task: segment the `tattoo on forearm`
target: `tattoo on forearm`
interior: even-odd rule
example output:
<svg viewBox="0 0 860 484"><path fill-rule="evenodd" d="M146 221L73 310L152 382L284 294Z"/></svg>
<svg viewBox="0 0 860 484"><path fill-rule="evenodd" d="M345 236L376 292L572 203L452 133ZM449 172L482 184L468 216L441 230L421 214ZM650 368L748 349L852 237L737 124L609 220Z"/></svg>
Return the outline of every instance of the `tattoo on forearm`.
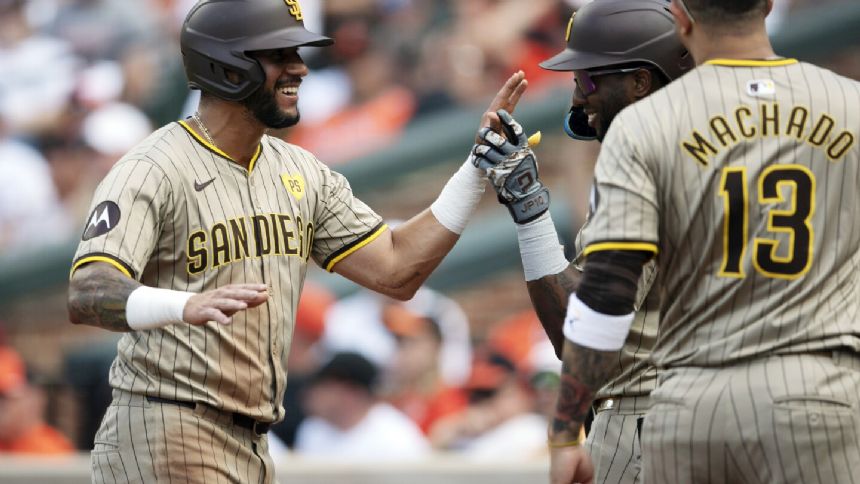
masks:
<svg viewBox="0 0 860 484"><path fill-rule="evenodd" d="M125 308L128 297L140 284L109 267L94 263L78 270L70 283L68 306L69 315L72 322L99 327L113 331L126 332L131 330L126 320Z"/></svg>
<svg viewBox="0 0 860 484"><path fill-rule="evenodd" d="M531 300L539 319L557 354L560 358L564 341L563 326L566 315L569 296L576 291L582 274L571 265L562 272L554 275L546 276L538 280L526 282Z"/></svg>
<svg viewBox="0 0 860 484"><path fill-rule="evenodd" d="M567 432L574 434L578 433L579 427L583 424L596 392L605 382L617 361L617 352L598 351L567 341L568 346L564 355L561 378L561 386L555 416L552 423L552 433Z"/></svg>

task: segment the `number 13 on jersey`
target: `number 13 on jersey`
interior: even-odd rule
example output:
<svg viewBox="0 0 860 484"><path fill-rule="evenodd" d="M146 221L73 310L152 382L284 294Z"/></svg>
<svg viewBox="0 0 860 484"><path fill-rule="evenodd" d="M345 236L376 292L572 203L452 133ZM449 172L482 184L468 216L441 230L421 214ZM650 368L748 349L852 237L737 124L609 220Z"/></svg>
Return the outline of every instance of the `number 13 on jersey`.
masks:
<svg viewBox="0 0 860 484"><path fill-rule="evenodd" d="M767 232L788 234L787 250L780 247L781 241L758 234L753 240L752 261L756 271L769 278L796 279L807 272L813 260L813 231L811 220L815 207L815 176L809 169L800 165L773 165L765 169L758 178L758 205L790 204L789 208L771 208L767 213ZM746 167L728 167L723 169L720 185L719 196L723 198L724 206L723 239L723 259L719 276L741 278L746 276L742 264L750 240L749 235L750 202ZM790 199L785 197L785 187L790 187Z"/></svg>

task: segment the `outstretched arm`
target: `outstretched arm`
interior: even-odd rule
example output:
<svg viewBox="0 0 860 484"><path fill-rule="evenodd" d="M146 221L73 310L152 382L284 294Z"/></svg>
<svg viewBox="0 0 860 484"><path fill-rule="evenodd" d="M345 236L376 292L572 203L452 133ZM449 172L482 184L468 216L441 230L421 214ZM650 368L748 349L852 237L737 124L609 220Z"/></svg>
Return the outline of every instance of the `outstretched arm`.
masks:
<svg viewBox="0 0 860 484"><path fill-rule="evenodd" d="M471 156L445 186L436 201L427 209L394 229L385 231L378 237L336 264L332 270L370 289L403 300L410 299L453 247L464 229L484 190L485 178L483 171L472 165ZM524 73L520 71L511 76L497 94L481 119L481 127L501 128L496 111L500 109L513 110L527 87Z"/></svg>
<svg viewBox="0 0 860 484"><path fill-rule="evenodd" d="M70 321L75 324L84 324L119 332L154 328L182 322L198 325L213 321L223 324L230 324L232 315L239 311L258 306L268 299L267 287L262 284L233 284L197 294L147 287L128 277L112 266L102 262L92 262L77 269L71 278L67 304Z"/></svg>

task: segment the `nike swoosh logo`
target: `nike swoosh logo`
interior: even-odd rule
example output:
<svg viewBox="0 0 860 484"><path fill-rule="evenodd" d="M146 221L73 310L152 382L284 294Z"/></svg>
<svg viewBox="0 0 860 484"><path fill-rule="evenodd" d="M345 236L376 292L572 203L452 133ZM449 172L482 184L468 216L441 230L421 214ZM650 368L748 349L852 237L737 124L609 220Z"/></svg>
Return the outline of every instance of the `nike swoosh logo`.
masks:
<svg viewBox="0 0 860 484"><path fill-rule="evenodd" d="M208 186L215 181L215 177L205 182L201 183L200 183L195 180L194 185L195 190L199 192L206 188Z"/></svg>

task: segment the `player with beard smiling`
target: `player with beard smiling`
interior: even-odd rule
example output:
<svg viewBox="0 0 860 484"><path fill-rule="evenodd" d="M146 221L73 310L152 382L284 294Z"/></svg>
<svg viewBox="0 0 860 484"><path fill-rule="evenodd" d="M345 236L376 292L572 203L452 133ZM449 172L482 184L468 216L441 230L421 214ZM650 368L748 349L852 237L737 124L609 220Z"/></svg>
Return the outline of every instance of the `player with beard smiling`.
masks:
<svg viewBox="0 0 860 484"><path fill-rule="evenodd" d="M72 267L68 301L70 321L124 333L109 375L114 397L95 439L92 460L94 482L221 482L273 482L275 478L266 436L269 425L283 418L282 400L287 378L287 361L297 305L310 258L320 266L388 296L408 300L456 243L483 192L485 174L468 159L449 181L431 207L391 230L373 210L352 195L348 182L307 151L266 134L268 129L292 126L300 120L297 105L300 84L308 72L297 48L332 44L331 39L305 30L297 0L209 0L196 3L182 26L181 49L190 86L203 91L198 111L191 118L164 126L126 154L98 186ZM514 109L527 84L521 71L509 78L482 119L482 125L498 124L496 109Z"/></svg>

